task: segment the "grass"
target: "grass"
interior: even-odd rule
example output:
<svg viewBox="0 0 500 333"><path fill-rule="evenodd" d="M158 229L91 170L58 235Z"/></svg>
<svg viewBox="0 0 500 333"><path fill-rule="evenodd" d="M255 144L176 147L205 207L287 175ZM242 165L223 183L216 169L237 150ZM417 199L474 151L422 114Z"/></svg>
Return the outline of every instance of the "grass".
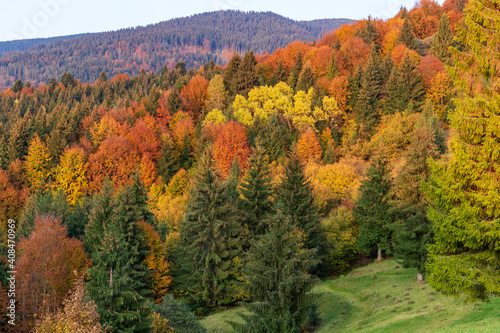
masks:
<svg viewBox="0 0 500 333"><path fill-rule="evenodd" d="M381 333L400 332L440 332L444 333L495 332L500 332L500 299L496 298L488 303L481 303L465 304L460 300L455 299L433 292L430 286L425 283L416 284L416 271L412 269L402 269L394 260L387 260L380 263L374 263L362 268L356 269L349 274L334 280L326 280L316 286L314 290L322 295L319 302L323 325L315 332L319 333L340 332L377 332ZM233 331L226 321L240 320L236 313L243 310L239 308L217 313L202 320L202 324L207 328L210 333L232 333Z"/></svg>

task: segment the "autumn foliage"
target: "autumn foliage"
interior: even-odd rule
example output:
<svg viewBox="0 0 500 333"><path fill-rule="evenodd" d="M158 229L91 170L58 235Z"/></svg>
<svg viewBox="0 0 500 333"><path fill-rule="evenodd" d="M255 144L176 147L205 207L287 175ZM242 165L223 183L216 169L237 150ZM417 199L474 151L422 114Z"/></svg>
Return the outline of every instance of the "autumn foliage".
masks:
<svg viewBox="0 0 500 333"><path fill-rule="evenodd" d="M244 126L234 121L230 121L224 125L216 140L214 148L214 158L223 175L226 176L236 156L240 164L240 168L244 170L248 165L248 160L250 153L250 148Z"/></svg>

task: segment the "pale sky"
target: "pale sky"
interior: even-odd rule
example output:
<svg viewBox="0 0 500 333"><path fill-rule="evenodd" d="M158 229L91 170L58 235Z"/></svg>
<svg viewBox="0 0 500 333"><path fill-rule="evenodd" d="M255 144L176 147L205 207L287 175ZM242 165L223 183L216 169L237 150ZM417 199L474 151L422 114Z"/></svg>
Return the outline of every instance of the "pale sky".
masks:
<svg viewBox="0 0 500 333"><path fill-rule="evenodd" d="M246 11L271 11L296 20L307 20L325 18L342 18L361 19L369 16L387 18L394 16L402 5L409 9L414 6L416 0L309 0L305 1L291 0L113 0L22 0L18 1L2 0L3 9L0 14L0 41L30 38L36 38L58 36L89 32L99 32L158 23L172 18L188 16L193 14L224 9L232 9ZM437 0L442 4L445 0Z"/></svg>

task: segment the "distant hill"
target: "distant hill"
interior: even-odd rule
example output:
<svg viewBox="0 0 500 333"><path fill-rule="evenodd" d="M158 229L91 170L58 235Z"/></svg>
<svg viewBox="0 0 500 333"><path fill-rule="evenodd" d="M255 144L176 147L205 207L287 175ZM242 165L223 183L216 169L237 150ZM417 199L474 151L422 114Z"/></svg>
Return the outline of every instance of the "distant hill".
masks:
<svg viewBox="0 0 500 333"><path fill-rule="evenodd" d="M137 75L143 67L146 71L161 70L165 64L171 69L178 61L183 61L188 68L199 66L212 59L218 64L224 65L233 52L243 53L251 49L257 53L272 52L297 40L309 42L319 38L326 32L334 30L344 24L353 22L348 19L327 19L308 21L296 21L271 12L216 11L180 18L142 27L123 29L117 31L87 34L73 38L55 38L50 44L43 40L24 44L20 41L0 43L0 48L17 47L17 51L4 53L0 57L0 88L10 87L18 78L36 85L48 82L51 77L60 78L64 72L69 71L76 78L83 82L94 82L103 70L110 76L120 73ZM30 49L22 51L31 45Z"/></svg>
<svg viewBox="0 0 500 333"><path fill-rule="evenodd" d="M60 36L56 37L44 38L28 39L8 41L0 42L0 55L10 52L15 51L23 51L28 50L38 45L43 44L47 44L52 43L59 40L69 40L80 37L86 34L76 34L74 35Z"/></svg>

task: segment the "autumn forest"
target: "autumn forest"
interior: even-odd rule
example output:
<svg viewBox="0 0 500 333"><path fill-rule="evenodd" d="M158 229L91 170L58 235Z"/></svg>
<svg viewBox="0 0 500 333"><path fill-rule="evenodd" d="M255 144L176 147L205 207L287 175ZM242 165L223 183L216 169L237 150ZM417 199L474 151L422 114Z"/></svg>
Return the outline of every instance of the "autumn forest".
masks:
<svg viewBox="0 0 500 333"><path fill-rule="evenodd" d="M500 52L500 0L446 0L442 6L432 0L422 0L410 9L402 8L394 18L350 21L331 31L323 31L326 22L316 22L316 29L301 25L293 41L275 39L268 53L269 40L259 38L261 49L244 40L245 29L237 33L242 42L226 59L210 57L234 42L219 41L207 32L207 52L168 63L152 46L140 49L153 65L143 66L133 57L125 63L109 61L118 48L162 35L161 29L146 38L147 32L123 31L115 36L133 36L133 40L113 41L106 52L62 62L64 44L76 49L93 40L93 34L34 47L0 63L0 83L9 86L0 92L0 273L1 332L208 332L199 319L238 306L245 310L227 322L235 332L274 333L315 332L324 321L317 284L347 274L355 267L392 258L402 267L415 269L414 284L429 284L435 292L467 302L485 302L500 296ZM15 326L9 324L8 310L11 264L16 268ZM57 70L34 69L42 58L58 59ZM81 62L93 65L73 71L57 72ZM196 28L184 38L196 41ZM220 13L229 17L243 15L237 12ZM292 23L277 34L297 28ZM131 72L113 68L121 64Z"/></svg>

